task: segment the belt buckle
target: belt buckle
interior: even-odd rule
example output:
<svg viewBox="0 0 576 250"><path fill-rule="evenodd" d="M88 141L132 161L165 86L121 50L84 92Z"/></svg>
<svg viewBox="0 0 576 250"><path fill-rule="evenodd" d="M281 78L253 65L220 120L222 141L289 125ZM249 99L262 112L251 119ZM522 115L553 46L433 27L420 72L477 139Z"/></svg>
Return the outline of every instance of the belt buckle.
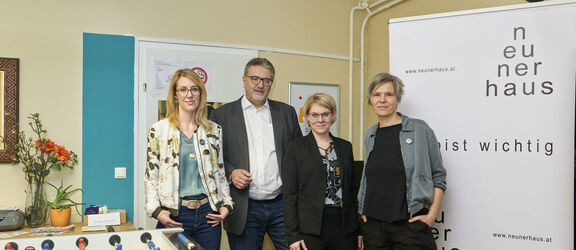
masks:
<svg viewBox="0 0 576 250"><path fill-rule="evenodd" d="M201 205L201 201L199 200L186 200L182 202L184 203L183 205L187 207L189 209L198 209Z"/></svg>

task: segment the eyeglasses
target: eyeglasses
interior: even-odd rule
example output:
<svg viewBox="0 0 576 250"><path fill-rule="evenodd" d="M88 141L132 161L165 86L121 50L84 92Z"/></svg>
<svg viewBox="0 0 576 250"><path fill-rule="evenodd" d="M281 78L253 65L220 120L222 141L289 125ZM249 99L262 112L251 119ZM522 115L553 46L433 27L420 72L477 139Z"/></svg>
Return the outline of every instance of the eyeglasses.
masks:
<svg viewBox="0 0 576 250"><path fill-rule="evenodd" d="M181 96L186 97L188 94L189 91L193 96L199 96L201 92L201 89L197 87L193 87L189 89L184 87L182 87L177 89L178 92Z"/></svg>
<svg viewBox="0 0 576 250"><path fill-rule="evenodd" d="M257 85L261 82L262 82L264 86L268 87L269 85L270 87L273 82L273 79L265 78L261 78L257 76L245 76L250 78L252 84Z"/></svg>
<svg viewBox="0 0 576 250"><path fill-rule="evenodd" d="M332 114L331 112L327 112L323 113L320 113L322 114L316 113L309 113L310 118L312 118L309 120L315 120L313 121L319 120L320 116L323 120L330 118Z"/></svg>

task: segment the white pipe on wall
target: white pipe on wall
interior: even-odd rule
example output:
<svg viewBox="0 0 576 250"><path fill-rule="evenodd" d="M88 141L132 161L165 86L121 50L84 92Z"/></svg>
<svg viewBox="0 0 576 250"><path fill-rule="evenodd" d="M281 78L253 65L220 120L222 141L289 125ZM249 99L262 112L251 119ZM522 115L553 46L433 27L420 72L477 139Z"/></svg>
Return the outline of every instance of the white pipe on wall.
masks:
<svg viewBox="0 0 576 250"><path fill-rule="evenodd" d="M352 143L353 121L353 113L352 111L353 107L352 103L353 97L352 91L353 92L353 55L354 40L353 38L354 24L353 19L355 11L363 9L361 8L362 2L360 2L359 5L352 8L350 14L350 24L349 31L350 29L349 42L349 100L349 121L348 140Z"/></svg>
<svg viewBox="0 0 576 250"><path fill-rule="evenodd" d="M364 112L364 100L365 96L364 94L365 62L365 39L366 27L367 23L371 17L377 14L382 11L387 9L405 0L395 0L373 11L369 9L379 5L389 0L380 0L375 3L371 4L364 8L367 11L368 15L364 18L361 29L360 75L360 127L359 132L360 150L359 148L360 155L360 159L364 160L364 150L362 144L362 139L364 135L364 121L365 117ZM350 23L350 53L349 57L350 59L349 64L350 72L349 77L350 83L350 100L352 99L351 92L353 84L352 82L353 78L353 72L352 62L351 58L353 58L353 13L356 8L363 8L362 4L367 2L363 1L360 1L359 6L353 7L351 12ZM349 121L350 121L349 128L351 134L352 124L352 113L351 111ZM351 135L349 141L352 141ZM350 102L350 109L352 105Z"/></svg>
<svg viewBox="0 0 576 250"><path fill-rule="evenodd" d="M365 51L365 28L368 21L372 15L368 14L364 19L362 24L361 31L361 47L360 62L361 66L360 75L360 114L361 117L360 122L360 126L359 134L360 142L362 142L362 138L364 137L364 121L365 117L364 106L364 94L365 62L364 49ZM364 160L364 148L362 144L359 150L360 159Z"/></svg>
<svg viewBox="0 0 576 250"><path fill-rule="evenodd" d="M379 5L389 0L380 0L376 2L369 5L368 7L369 9Z"/></svg>

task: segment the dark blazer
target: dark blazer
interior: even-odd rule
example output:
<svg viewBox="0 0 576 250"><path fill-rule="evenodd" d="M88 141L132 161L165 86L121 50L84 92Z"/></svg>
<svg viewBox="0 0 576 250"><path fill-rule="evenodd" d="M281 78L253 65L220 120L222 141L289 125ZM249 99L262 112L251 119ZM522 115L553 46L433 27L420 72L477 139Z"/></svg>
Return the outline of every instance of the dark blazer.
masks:
<svg viewBox="0 0 576 250"><path fill-rule="evenodd" d="M289 245L302 239L300 233L320 235L327 182L326 169L322 162L322 158L314 137L311 133L306 136L296 139L290 143L283 162L281 175L283 184L283 203L284 221ZM357 230L359 225L357 214L357 190L355 182L353 164L354 159L351 143L343 139L330 135L334 143L338 161L340 165L343 201L342 220L345 233L351 233Z"/></svg>
<svg viewBox="0 0 576 250"><path fill-rule="evenodd" d="M240 97L240 99L224 105L212 112L211 119L222 127L223 131L223 152L224 162L227 178L229 178L232 171L236 169L245 169L250 171L249 160L249 152L247 134ZM301 130L299 126L296 113L293 107L281 102L274 101L269 99L269 103L273 128L276 151L279 166L281 167L283 157L289 143L293 138L302 136ZM227 217L224 223L224 227L227 232L239 235L243 232L245 225L247 216L248 198L249 187L241 190L237 188L230 182L230 192L234 205L234 212Z"/></svg>

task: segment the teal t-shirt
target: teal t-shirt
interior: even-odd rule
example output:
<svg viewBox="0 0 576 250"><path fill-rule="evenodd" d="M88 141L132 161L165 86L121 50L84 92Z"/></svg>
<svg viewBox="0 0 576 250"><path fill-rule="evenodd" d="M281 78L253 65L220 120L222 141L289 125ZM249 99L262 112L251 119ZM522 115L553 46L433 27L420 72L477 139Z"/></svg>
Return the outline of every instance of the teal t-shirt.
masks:
<svg viewBox="0 0 576 250"><path fill-rule="evenodd" d="M180 174L179 197L192 196L198 196L205 195L206 192L202 184L202 181L199 174L197 158L200 156L196 154L194 141L195 141L197 135L195 132L192 138L187 138L184 133L180 132Z"/></svg>

